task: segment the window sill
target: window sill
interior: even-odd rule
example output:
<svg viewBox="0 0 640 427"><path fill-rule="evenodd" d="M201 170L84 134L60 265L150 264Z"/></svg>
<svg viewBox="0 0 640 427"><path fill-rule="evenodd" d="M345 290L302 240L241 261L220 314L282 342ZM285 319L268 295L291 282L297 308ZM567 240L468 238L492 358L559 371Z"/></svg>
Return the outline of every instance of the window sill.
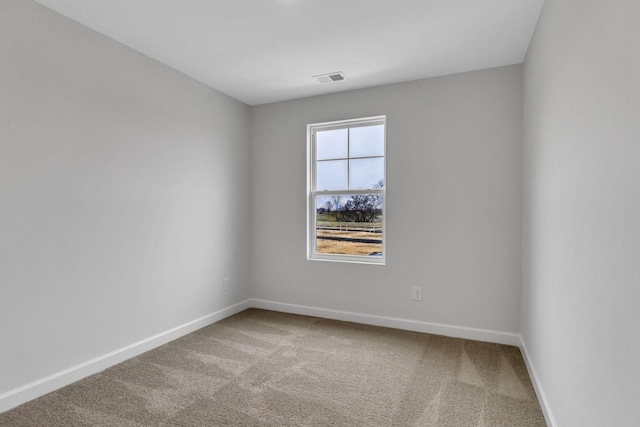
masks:
<svg viewBox="0 0 640 427"><path fill-rule="evenodd" d="M313 255L307 257L307 260L312 261L334 262L339 263L361 264L382 266L386 265L385 257L375 256L356 256L324 255Z"/></svg>

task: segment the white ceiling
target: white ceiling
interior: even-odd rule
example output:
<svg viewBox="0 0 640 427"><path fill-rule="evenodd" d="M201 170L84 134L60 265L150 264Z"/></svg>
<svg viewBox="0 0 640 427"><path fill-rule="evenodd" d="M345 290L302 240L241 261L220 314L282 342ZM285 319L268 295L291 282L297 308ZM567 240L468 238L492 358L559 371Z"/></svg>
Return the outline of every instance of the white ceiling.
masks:
<svg viewBox="0 0 640 427"><path fill-rule="evenodd" d="M544 0L35 0L54 10L243 102L252 105L513 64L523 61ZM345 72L348 81L320 84L312 76L338 71Z"/></svg>

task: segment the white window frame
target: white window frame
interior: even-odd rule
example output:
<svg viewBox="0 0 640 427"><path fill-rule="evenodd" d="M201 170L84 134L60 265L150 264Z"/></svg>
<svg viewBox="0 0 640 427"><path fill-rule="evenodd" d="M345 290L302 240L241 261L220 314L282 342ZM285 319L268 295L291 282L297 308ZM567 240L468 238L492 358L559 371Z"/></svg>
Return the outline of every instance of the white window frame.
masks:
<svg viewBox="0 0 640 427"><path fill-rule="evenodd" d="M386 190L387 186L386 171L386 116L376 116L363 118L311 124L307 125L307 260L313 260L354 263L380 265L385 265L386 251ZM316 164L315 136L318 131L334 130L364 126L370 126L384 124L384 149L383 153L384 171L384 186L378 189L332 190L316 190ZM380 194L382 198L382 256L362 256L335 254L324 254L316 252L316 197L332 195L352 195L355 194Z"/></svg>

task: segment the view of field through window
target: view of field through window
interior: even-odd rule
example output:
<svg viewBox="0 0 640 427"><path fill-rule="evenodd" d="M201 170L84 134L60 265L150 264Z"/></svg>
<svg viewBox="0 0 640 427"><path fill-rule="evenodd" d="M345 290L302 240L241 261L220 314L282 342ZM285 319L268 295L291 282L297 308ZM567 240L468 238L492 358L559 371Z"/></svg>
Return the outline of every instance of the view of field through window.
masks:
<svg viewBox="0 0 640 427"><path fill-rule="evenodd" d="M316 198L316 253L367 256L381 256L383 235L382 220L383 216L382 207L382 196L377 194L359 194L347 196L321 196Z"/></svg>

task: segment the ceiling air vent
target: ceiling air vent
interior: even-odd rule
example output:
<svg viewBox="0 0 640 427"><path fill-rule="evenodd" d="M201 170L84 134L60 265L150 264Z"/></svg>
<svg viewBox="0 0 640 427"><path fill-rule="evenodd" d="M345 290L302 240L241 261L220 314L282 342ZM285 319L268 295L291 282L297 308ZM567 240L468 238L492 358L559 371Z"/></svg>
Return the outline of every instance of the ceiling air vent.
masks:
<svg viewBox="0 0 640 427"><path fill-rule="evenodd" d="M315 78L321 83L329 83L339 81L346 80L346 78L343 72L336 72L332 73L313 76L313 78Z"/></svg>

